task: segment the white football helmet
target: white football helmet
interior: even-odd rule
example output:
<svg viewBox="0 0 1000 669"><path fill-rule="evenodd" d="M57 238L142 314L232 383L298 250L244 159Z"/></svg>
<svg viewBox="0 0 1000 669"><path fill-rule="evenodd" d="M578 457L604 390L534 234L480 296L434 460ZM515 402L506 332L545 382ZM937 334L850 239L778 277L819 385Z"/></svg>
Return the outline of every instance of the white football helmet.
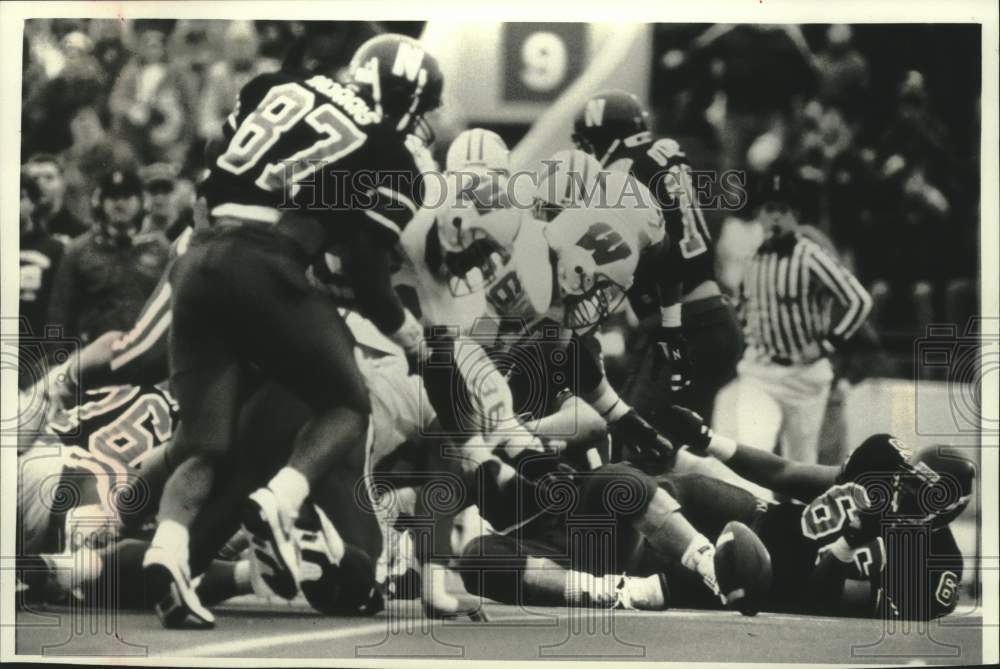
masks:
<svg viewBox="0 0 1000 669"><path fill-rule="evenodd" d="M480 128L471 128L460 133L449 146L446 157L446 171L451 172L473 172L483 174L498 174L505 177L510 175L510 153L508 147L499 135L491 131Z"/></svg>
<svg viewBox="0 0 1000 669"><path fill-rule="evenodd" d="M639 257L639 244L635 232L618 217L605 215L600 209L566 209L545 228L545 235L550 248L556 256L556 277L563 311L562 320L564 326L578 332L584 332L594 327L620 306L632 284Z"/></svg>
<svg viewBox="0 0 1000 669"><path fill-rule="evenodd" d="M661 208L650 190L632 175L614 170L601 179L604 190L604 197L599 200L599 205L618 212L637 235L640 253L663 240L665 235L665 223Z"/></svg>
<svg viewBox="0 0 1000 669"><path fill-rule="evenodd" d="M607 174L595 158L579 150L563 150L543 161L533 199L533 212L535 217L545 222L550 222L566 208L577 208L591 205L599 201L599 189L601 181Z"/></svg>

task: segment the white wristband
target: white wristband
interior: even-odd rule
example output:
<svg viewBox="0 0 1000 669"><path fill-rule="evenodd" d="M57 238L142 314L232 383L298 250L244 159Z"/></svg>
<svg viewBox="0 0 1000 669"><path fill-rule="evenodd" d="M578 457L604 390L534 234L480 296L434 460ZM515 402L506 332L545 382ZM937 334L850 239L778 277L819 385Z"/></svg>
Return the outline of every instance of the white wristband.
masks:
<svg viewBox="0 0 1000 669"><path fill-rule="evenodd" d="M677 303L666 307L661 307L661 326L667 328L676 328L682 326L681 304Z"/></svg>
<svg viewBox="0 0 1000 669"><path fill-rule="evenodd" d="M423 328L417 320L409 310L404 308L404 319L402 324L398 330L394 333L386 335L393 341L409 353L414 353L418 347L423 338Z"/></svg>
<svg viewBox="0 0 1000 669"><path fill-rule="evenodd" d="M722 462L725 462L732 458L738 447L738 442L728 437L715 433L707 449L708 453Z"/></svg>

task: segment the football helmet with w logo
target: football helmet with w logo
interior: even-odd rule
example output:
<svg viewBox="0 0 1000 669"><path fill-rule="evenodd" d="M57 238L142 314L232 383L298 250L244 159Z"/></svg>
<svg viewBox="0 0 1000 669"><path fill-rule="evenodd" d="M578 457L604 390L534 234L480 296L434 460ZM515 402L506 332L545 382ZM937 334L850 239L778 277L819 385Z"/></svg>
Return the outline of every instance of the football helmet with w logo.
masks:
<svg viewBox="0 0 1000 669"><path fill-rule="evenodd" d="M621 223L619 217L605 216L600 210L586 209L566 209L545 227L545 235L555 259L555 269L564 326L579 333L592 329L621 305L632 283L639 256L639 244L635 231Z"/></svg>

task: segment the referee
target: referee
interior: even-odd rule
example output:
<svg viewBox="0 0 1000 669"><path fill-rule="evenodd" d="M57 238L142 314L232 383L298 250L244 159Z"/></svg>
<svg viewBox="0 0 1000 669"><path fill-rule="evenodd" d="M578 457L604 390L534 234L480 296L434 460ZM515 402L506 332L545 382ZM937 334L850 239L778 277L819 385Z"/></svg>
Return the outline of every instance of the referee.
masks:
<svg viewBox="0 0 1000 669"><path fill-rule="evenodd" d="M799 224L797 197L801 192L799 178L792 172L781 168L764 177L757 194L757 217L764 230L764 241L748 263L740 289L741 305L747 348L737 370L739 376L729 402L735 405L735 429L742 443L773 451L777 445L787 458L801 462L816 463L818 455L818 441L834 373L828 356L842 346L862 326L871 309L872 299L855 277L825 248L805 235Z"/></svg>

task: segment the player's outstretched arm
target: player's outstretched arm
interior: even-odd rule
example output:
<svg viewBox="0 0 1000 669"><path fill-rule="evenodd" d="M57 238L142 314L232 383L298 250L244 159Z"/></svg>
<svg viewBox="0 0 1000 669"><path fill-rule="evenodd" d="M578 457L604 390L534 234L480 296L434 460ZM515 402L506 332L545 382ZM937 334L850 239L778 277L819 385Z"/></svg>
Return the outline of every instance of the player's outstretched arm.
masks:
<svg viewBox="0 0 1000 669"><path fill-rule="evenodd" d="M84 389L109 383L111 375L109 371L113 353L112 344L125 333L117 331L108 331L81 349L76 351L64 362L50 371L43 383L45 395L49 405L45 415L51 417L54 413L78 405L80 394Z"/></svg>
<svg viewBox="0 0 1000 669"><path fill-rule="evenodd" d="M670 407L665 434L677 446L684 445L697 455L711 455L723 462L736 473L750 481L778 493L803 501L810 501L836 483L837 467L794 462L766 451L739 444L733 439L714 433L699 415L683 407L675 406Z"/></svg>
<svg viewBox="0 0 1000 669"><path fill-rule="evenodd" d="M423 329L412 314L404 306L392 285L391 276L391 248L385 244L384 235L379 235L370 229L362 228L358 233L352 246L352 256L357 268L364 268L364 279L355 281L355 291L360 312L374 323L379 329L409 354L415 353L423 337Z"/></svg>

